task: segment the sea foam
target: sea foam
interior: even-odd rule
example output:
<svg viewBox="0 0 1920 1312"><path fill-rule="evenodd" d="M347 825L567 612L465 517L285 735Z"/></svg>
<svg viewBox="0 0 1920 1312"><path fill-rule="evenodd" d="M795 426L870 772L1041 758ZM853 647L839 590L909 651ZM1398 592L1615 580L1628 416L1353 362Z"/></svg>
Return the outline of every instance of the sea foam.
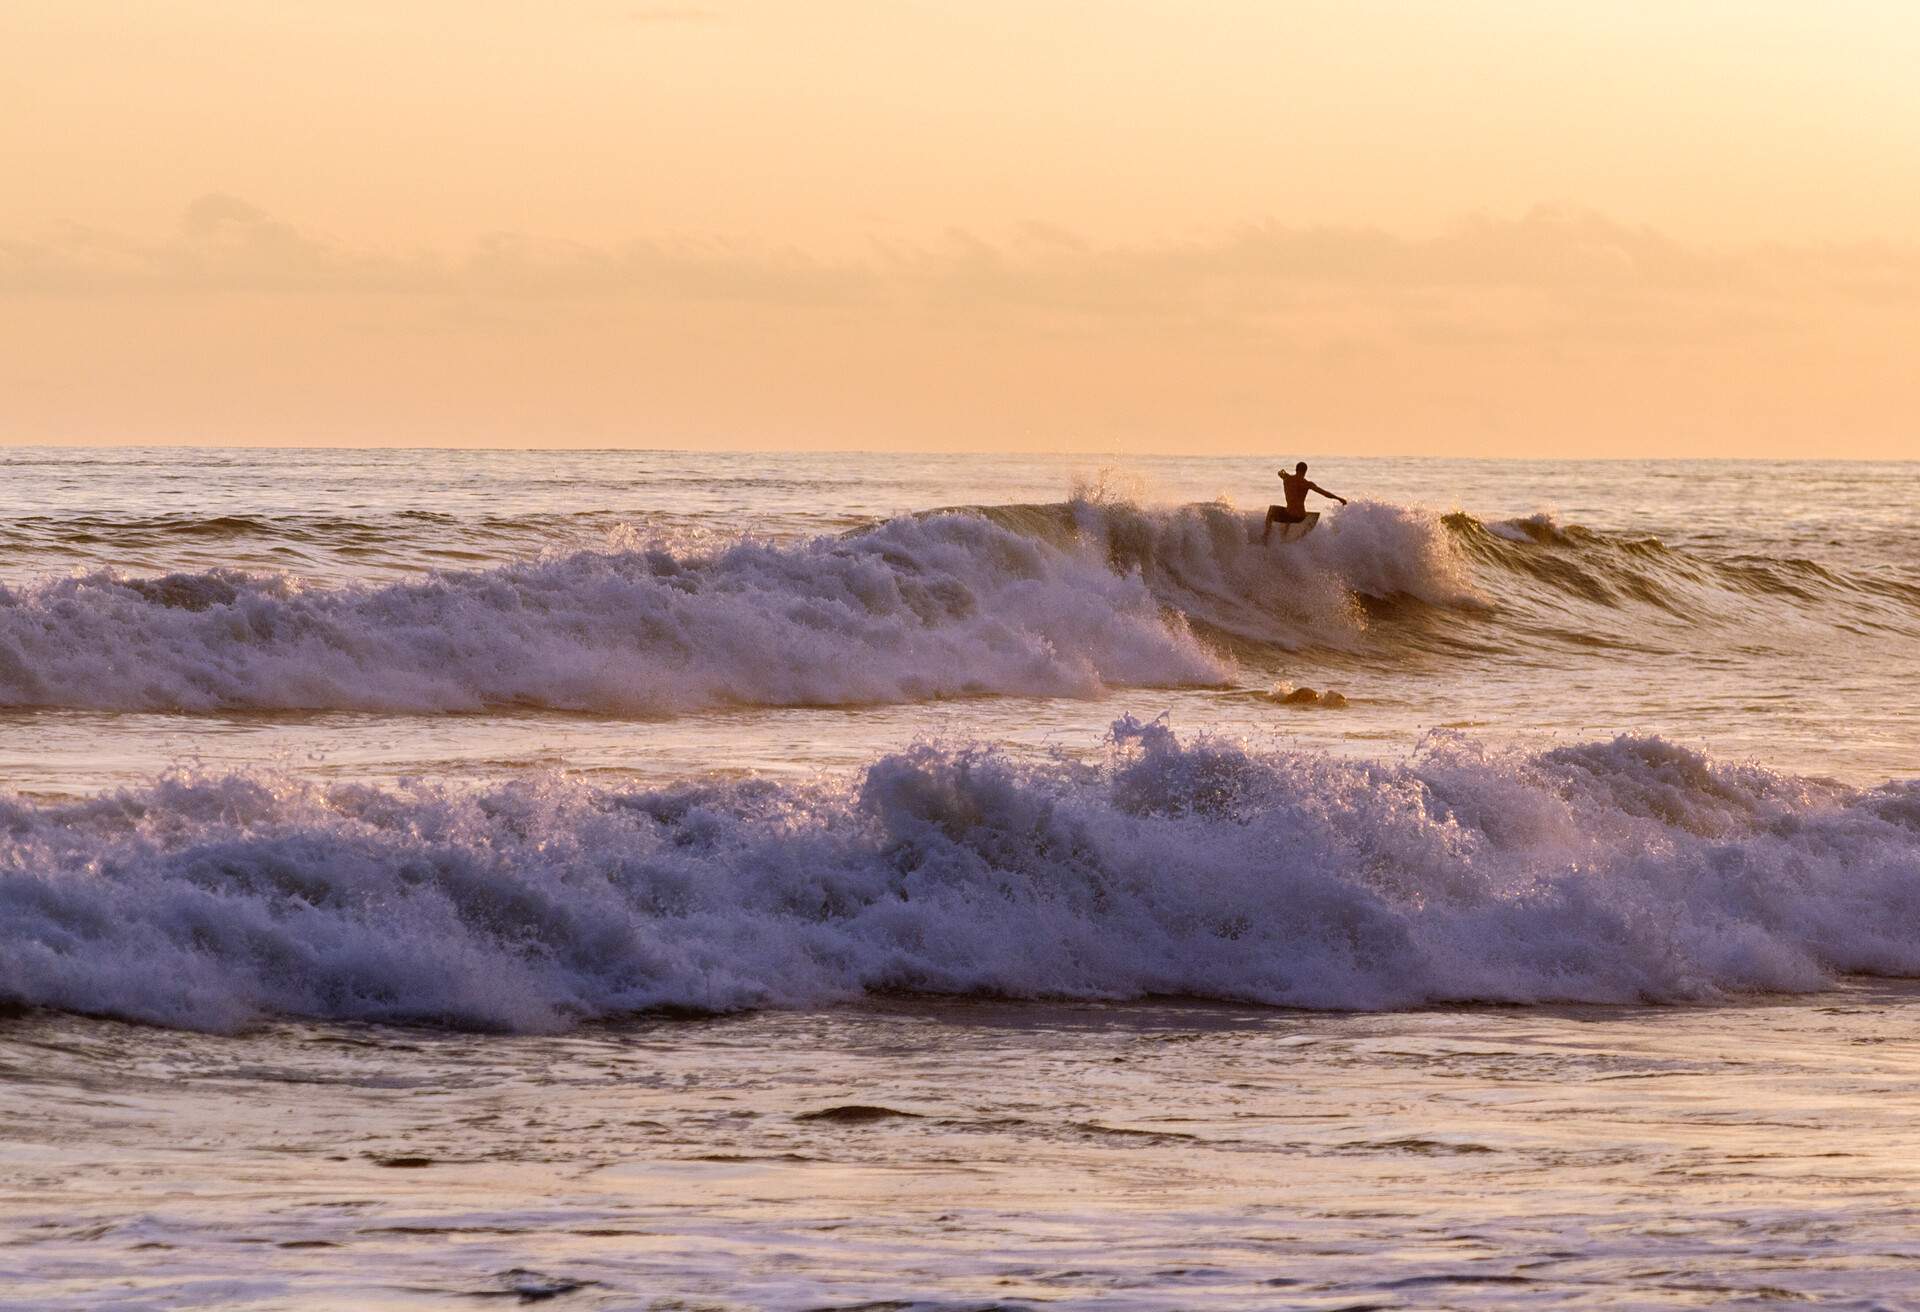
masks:
<svg viewBox="0 0 1920 1312"><path fill-rule="evenodd" d="M1395 506L1355 505L1339 527L1272 553L1248 541L1254 518L1219 505L1160 509L1082 501L1045 506L976 508L900 517L854 533L782 545L748 539L701 550L630 544L400 582L321 587L291 575L218 570L143 577L103 571L0 590L0 706L149 711L347 710L426 713L521 707L646 716L717 707L874 704L982 694L1093 696L1113 687L1218 685L1231 679L1236 665L1225 638L1282 645L1348 644L1367 627L1355 595L1409 595L1445 604L1475 597L1438 518Z"/></svg>
<svg viewBox="0 0 1920 1312"><path fill-rule="evenodd" d="M485 570L446 572L413 583L316 588L289 576L218 571L138 579L102 572L0 592L0 705L184 711L299 709L437 712L516 706L646 715L730 705L823 705L892 702L975 694L1092 695L1111 685L1195 685L1221 682L1229 668L1156 600L1137 572L1117 572L1100 552L1028 538L974 514L897 519L860 535L783 546L747 541L688 556L661 549L588 551Z"/></svg>
<svg viewBox="0 0 1920 1312"><path fill-rule="evenodd" d="M1498 754L1443 739L1410 761L1381 762L1255 749L1123 718L1101 760L1021 759L990 748L926 744L876 760L855 777L800 786L754 779L625 792L547 775L476 789L334 785L269 776L180 776L81 802L0 799L0 999L209 1030L275 1017L316 1017L542 1032L660 1007L708 1011L840 1004L885 990L967 997L1125 999L1161 994L1311 1008L1392 1009L1444 1002L1660 1002L1719 999L1748 990L1817 990L1846 972L1920 976L1920 780L1867 790L1718 763L1656 738L1625 738L1527 754Z"/></svg>

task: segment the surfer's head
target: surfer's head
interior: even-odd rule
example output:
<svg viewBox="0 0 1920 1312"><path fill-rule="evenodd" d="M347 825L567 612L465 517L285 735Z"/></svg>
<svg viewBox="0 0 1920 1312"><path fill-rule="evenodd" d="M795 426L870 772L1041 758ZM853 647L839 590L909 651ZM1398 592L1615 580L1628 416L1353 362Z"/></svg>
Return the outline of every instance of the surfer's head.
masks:
<svg viewBox="0 0 1920 1312"><path fill-rule="evenodd" d="M1295 471L1297 475L1304 475L1307 471L1308 467L1306 462L1302 461L1296 464Z"/></svg>

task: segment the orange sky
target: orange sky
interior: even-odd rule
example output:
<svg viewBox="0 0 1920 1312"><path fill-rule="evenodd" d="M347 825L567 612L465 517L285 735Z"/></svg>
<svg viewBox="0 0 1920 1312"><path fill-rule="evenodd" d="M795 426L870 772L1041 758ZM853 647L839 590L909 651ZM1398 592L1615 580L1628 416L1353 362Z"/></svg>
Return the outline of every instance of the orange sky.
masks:
<svg viewBox="0 0 1920 1312"><path fill-rule="evenodd" d="M549 0L168 0L12 0L1 8L0 441L995 448L1485 454L1920 455L1920 7L1880 0L1613 3L1215 0Z"/></svg>

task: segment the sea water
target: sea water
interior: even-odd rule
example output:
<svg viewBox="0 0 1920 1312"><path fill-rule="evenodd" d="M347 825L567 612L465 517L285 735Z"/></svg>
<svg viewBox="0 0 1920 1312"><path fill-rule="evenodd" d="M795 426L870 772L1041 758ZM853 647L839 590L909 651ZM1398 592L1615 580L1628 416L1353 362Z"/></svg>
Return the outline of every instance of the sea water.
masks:
<svg viewBox="0 0 1920 1312"><path fill-rule="evenodd" d="M1913 1186L1920 961L1920 465L1311 459L1313 478L1349 498L1297 544L1256 543L1277 461L588 452L12 450L0 459L0 1198L0 1298L22 1307L441 1306L493 1296L588 1308L1708 1306L1741 1299L1896 1307L1920 1295Z"/></svg>

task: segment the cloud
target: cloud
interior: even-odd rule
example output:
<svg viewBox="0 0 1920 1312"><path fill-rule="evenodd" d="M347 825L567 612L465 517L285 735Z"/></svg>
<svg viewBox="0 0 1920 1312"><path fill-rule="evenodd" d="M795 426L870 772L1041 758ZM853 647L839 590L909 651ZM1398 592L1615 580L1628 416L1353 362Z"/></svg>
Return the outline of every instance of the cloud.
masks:
<svg viewBox="0 0 1920 1312"><path fill-rule="evenodd" d="M872 271L856 265L822 262L792 248L769 250L715 241L685 242L634 241L606 248L502 232L485 237L471 253L444 267L443 290L468 295L528 298L632 296L669 300L710 300L789 305L839 305L871 298L878 287Z"/></svg>
<svg viewBox="0 0 1920 1312"><path fill-rule="evenodd" d="M366 248L313 233L233 196L214 192L190 203L170 237L148 242L74 225L33 239L0 240L0 292L14 295L187 297L232 294L420 297L493 302L726 303L792 309L851 307L968 321L1042 316L1091 324L1146 324L1255 333L1289 323L1362 338L1387 333L1431 343L1650 340L1794 331L1820 305L1895 312L1920 304L1920 248L1899 243L1709 250L1588 211L1542 208L1513 219L1475 216L1434 237L1408 238L1375 228L1250 224L1212 237L1148 246L1111 245L1035 220L996 240L958 229L923 244L877 243L864 258L822 258L799 249L717 239L649 238L599 246L514 232L494 233L457 252L395 252Z"/></svg>
<svg viewBox="0 0 1920 1312"><path fill-rule="evenodd" d="M794 249L766 249L719 241L634 241L605 248L511 232L486 235L465 252L397 254L362 248L309 234L236 197L213 192L188 205L172 237L150 243L73 225L36 239L0 240L0 293L58 295L332 294L504 298L640 297L675 300L725 300L793 304L839 304L871 292L874 272L858 266L822 262Z"/></svg>
<svg viewBox="0 0 1920 1312"><path fill-rule="evenodd" d="M1466 290L1556 292L1615 291L1654 293L1705 292L1759 285L1761 268L1748 257L1712 254L1683 246L1650 229L1626 227L1594 214L1541 209L1514 221L1475 217L1436 238L1408 239L1378 229L1255 224L1212 239L1152 247L1100 247L1051 229L1026 228L1015 241L997 246L965 233L953 234L944 248L923 252L913 263L928 284L957 286L1019 302L1056 304L1087 309L1170 309L1183 305L1227 303L1249 308L1338 293L1383 296ZM1920 255L1905 253L1907 266L1920 269Z"/></svg>
<svg viewBox="0 0 1920 1312"><path fill-rule="evenodd" d="M437 270L431 257L396 258L313 237L228 194L211 192L188 204L171 238L152 243L73 224L36 240L0 241L0 292L77 295L327 291L424 291L432 287Z"/></svg>
<svg viewBox="0 0 1920 1312"><path fill-rule="evenodd" d="M1257 223L1183 241L1124 245L1036 221L989 235L961 230L829 256L778 243L653 235L604 244L501 231L456 248L402 251L343 240L218 192L194 200L165 235L146 239L78 226L0 240L0 440L400 440L446 442L975 447L1019 439L1100 449L1249 448L1284 430L1377 450L1788 453L1814 445L1861 454L1906 454L1920 397L1903 345L1920 331L1920 250L1902 243L1712 248L1582 210L1471 217L1432 237L1371 228Z"/></svg>

